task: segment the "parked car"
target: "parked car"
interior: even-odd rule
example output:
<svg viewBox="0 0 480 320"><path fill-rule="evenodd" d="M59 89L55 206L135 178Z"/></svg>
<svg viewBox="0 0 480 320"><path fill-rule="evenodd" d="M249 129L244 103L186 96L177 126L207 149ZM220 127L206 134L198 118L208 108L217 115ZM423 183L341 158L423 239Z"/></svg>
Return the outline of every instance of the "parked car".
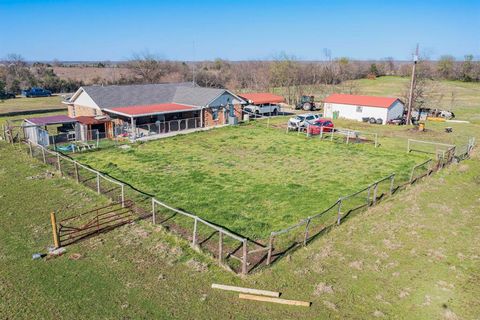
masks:
<svg viewBox="0 0 480 320"><path fill-rule="evenodd" d="M319 135L322 131L325 132L330 132L334 129L334 125L332 121L328 119L322 119L322 118L310 123L308 123L307 129L307 133L313 135Z"/></svg>
<svg viewBox="0 0 480 320"><path fill-rule="evenodd" d="M267 103L268 104L254 105L248 105L243 108L244 111L248 113L261 114L268 114L277 115L280 110L279 106L280 105Z"/></svg>
<svg viewBox="0 0 480 320"><path fill-rule="evenodd" d="M0 100L12 99L16 98L16 95L14 93L6 92L0 92Z"/></svg>
<svg viewBox="0 0 480 320"><path fill-rule="evenodd" d="M289 119L288 124L288 129L291 130L297 130L298 128L302 128L306 126L306 122L313 122L321 118L321 114L313 114L310 113L306 114L300 114L296 116Z"/></svg>
<svg viewBox="0 0 480 320"><path fill-rule="evenodd" d="M26 90L24 90L22 91L22 95L28 98L31 97L46 97L51 96L51 91L41 88L34 87L33 88Z"/></svg>

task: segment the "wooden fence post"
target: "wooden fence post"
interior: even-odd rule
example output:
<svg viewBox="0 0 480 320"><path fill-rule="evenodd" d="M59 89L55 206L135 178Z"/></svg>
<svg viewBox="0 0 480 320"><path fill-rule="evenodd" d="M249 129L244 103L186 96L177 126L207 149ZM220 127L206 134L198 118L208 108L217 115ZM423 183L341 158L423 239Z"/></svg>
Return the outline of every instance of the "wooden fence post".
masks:
<svg viewBox="0 0 480 320"><path fill-rule="evenodd" d="M42 156L44 164L46 164L46 159L45 150L42 146L41 151L42 149Z"/></svg>
<svg viewBox="0 0 480 320"><path fill-rule="evenodd" d="M407 146L407 153L410 153L410 139L408 139Z"/></svg>
<svg viewBox="0 0 480 320"><path fill-rule="evenodd" d="M194 248L197 244L197 229L198 219L199 218L195 217L194 222L193 237L192 242L192 246L194 246Z"/></svg>
<svg viewBox="0 0 480 320"><path fill-rule="evenodd" d="M378 183L375 183L374 187L373 196L373 205L376 205L377 195Z"/></svg>
<svg viewBox="0 0 480 320"><path fill-rule="evenodd" d="M373 134L375 135L375 148L379 147L378 146L378 134L377 133Z"/></svg>
<svg viewBox="0 0 480 320"><path fill-rule="evenodd" d="M156 223L156 217L155 202L154 198L152 198L152 221L155 226ZM123 186L122 184L122 188L123 190ZM122 202L123 204L123 201Z"/></svg>
<svg viewBox="0 0 480 320"><path fill-rule="evenodd" d="M341 197L338 201L338 205L337 218L337 225L340 225L341 221L341 212L342 200Z"/></svg>
<svg viewBox="0 0 480 320"><path fill-rule="evenodd" d="M97 192L99 195L101 191L100 188L100 174L97 172L96 182L97 186Z"/></svg>
<svg viewBox="0 0 480 320"><path fill-rule="evenodd" d="M332 139L330 139L333 143L333 138L335 130L335 129L332 128L331 131L331 137L330 138Z"/></svg>
<svg viewBox="0 0 480 320"><path fill-rule="evenodd" d="M55 212L51 212L51 221L53 236L54 244L55 248L59 248L60 247L60 243L57 226L56 217Z"/></svg>
<svg viewBox="0 0 480 320"><path fill-rule="evenodd" d="M393 195L394 182L395 174L393 174L390 179L390 196Z"/></svg>
<svg viewBox="0 0 480 320"><path fill-rule="evenodd" d="M245 238L243 241L243 248L242 265L242 274L247 274L247 241Z"/></svg>
<svg viewBox="0 0 480 320"><path fill-rule="evenodd" d="M349 144L350 131L347 131L347 135L346 144Z"/></svg>
<svg viewBox="0 0 480 320"><path fill-rule="evenodd" d="M308 238L309 232L308 233L309 229L309 225L311 221L311 217L309 217L308 216L307 221L305 229L305 233L304 238L303 245L306 246Z"/></svg>
<svg viewBox="0 0 480 320"><path fill-rule="evenodd" d="M270 265L272 256L273 248L273 244L274 238L273 234L270 235L269 244L269 249L268 249L266 265Z"/></svg>
<svg viewBox="0 0 480 320"><path fill-rule="evenodd" d="M223 261L223 235L222 231L219 231L219 253L218 258L220 265Z"/></svg>

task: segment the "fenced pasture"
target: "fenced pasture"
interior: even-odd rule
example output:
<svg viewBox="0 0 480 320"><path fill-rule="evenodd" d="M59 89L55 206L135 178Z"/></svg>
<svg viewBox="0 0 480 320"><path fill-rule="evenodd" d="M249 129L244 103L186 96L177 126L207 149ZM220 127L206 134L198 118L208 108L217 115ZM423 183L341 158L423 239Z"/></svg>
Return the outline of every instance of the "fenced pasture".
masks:
<svg viewBox="0 0 480 320"><path fill-rule="evenodd" d="M252 239L266 239L271 230L282 229L337 200L341 196L352 193L395 171L397 181L408 181L412 166L428 159L424 154L407 154L399 150L388 150L365 144L341 144L329 143L314 139L307 140L296 135L286 135L270 128L250 124L237 127L230 127L134 145L127 149L111 149L71 155L76 159L120 180L125 181L165 202L223 226L227 226L236 232Z"/></svg>

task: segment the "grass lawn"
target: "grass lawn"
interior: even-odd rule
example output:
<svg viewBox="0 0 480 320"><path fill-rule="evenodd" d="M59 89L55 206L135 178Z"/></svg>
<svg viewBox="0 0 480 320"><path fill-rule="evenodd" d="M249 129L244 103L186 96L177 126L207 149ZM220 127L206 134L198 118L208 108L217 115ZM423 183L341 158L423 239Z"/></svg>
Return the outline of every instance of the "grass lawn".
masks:
<svg viewBox="0 0 480 320"><path fill-rule="evenodd" d="M218 129L133 145L130 149L110 149L73 155L81 161L114 177L129 183L141 190L155 195L157 199L186 210L252 238L265 238L272 231L287 227L310 215L323 211L340 197L357 191L371 183L392 173L397 173L397 181L406 181L412 167L425 159L424 155L405 154L405 149L398 150L383 148L375 148L371 145L348 145L315 139L308 140L293 133L287 134L282 130L267 127L260 123Z"/></svg>
<svg viewBox="0 0 480 320"><path fill-rule="evenodd" d="M50 261L30 260L34 252L45 252L45 247L52 243L48 212L59 209L61 214L80 212L108 201L85 187L57 175L50 179L32 178L52 169L0 142L0 204L2 219L0 231L0 314L7 319L96 319L100 318L205 319L368 319L376 317L401 319L474 319L480 314L479 285L480 220L478 215L480 164L478 154L472 159L451 167L371 209L350 219L292 255L290 259L284 259L267 269L244 278L238 277L219 268L213 261L190 249L185 242L146 221L133 224L68 247L66 255ZM239 300L237 294L209 289L212 282L281 291L283 298L311 301L313 306L305 308ZM74 252L82 255L79 260L69 259Z"/></svg>
<svg viewBox="0 0 480 320"><path fill-rule="evenodd" d="M65 105L61 103L62 101L62 97L58 95L54 95L50 97L27 98L23 97L18 97L14 99L9 99L0 101L0 115L6 113L12 112L31 111L37 111L51 109L67 110Z"/></svg>

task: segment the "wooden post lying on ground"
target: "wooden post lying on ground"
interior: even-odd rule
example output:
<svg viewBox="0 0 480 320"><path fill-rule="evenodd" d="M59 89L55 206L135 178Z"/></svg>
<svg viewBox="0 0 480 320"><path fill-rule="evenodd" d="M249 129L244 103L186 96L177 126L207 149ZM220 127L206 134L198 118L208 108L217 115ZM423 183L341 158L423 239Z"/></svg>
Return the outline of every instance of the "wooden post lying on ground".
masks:
<svg viewBox="0 0 480 320"><path fill-rule="evenodd" d="M248 255L247 248L247 242L246 238L243 242L243 248L242 265L242 274L247 274L247 253Z"/></svg>
<svg viewBox="0 0 480 320"><path fill-rule="evenodd" d="M58 233L57 227L56 218L55 212L51 212L51 221L52 229L54 244L55 248L59 248L60 247L60 243Z"/></svg>
<svg viewBox="0 0 480 320"><path fill-rule="evenodd" d="M248 294L244 294L240 293L239 296L240 299L252 300L257 301L269 302L282 304L299 306L310 307L311 303L311 302L300 301L296 300L289 300L278 298L269 297L252 295Z"/></svg>
<svg viewBox="0 0 480 320"><path fill-rule="evenodd" d="M272 256L273 249L273 245L274 237L271 233L269 241L269 249L268 249L266 265L270 265Z"/></svg>
<svg viewBox="0 0 480 320"><path fill-rule="evenodd" d="M233 286L218 284L212 284L211 288L217 289L230 291L260 295L274 297L278 297L280 296L280 292L271 291L248 288Z"/></svg>

